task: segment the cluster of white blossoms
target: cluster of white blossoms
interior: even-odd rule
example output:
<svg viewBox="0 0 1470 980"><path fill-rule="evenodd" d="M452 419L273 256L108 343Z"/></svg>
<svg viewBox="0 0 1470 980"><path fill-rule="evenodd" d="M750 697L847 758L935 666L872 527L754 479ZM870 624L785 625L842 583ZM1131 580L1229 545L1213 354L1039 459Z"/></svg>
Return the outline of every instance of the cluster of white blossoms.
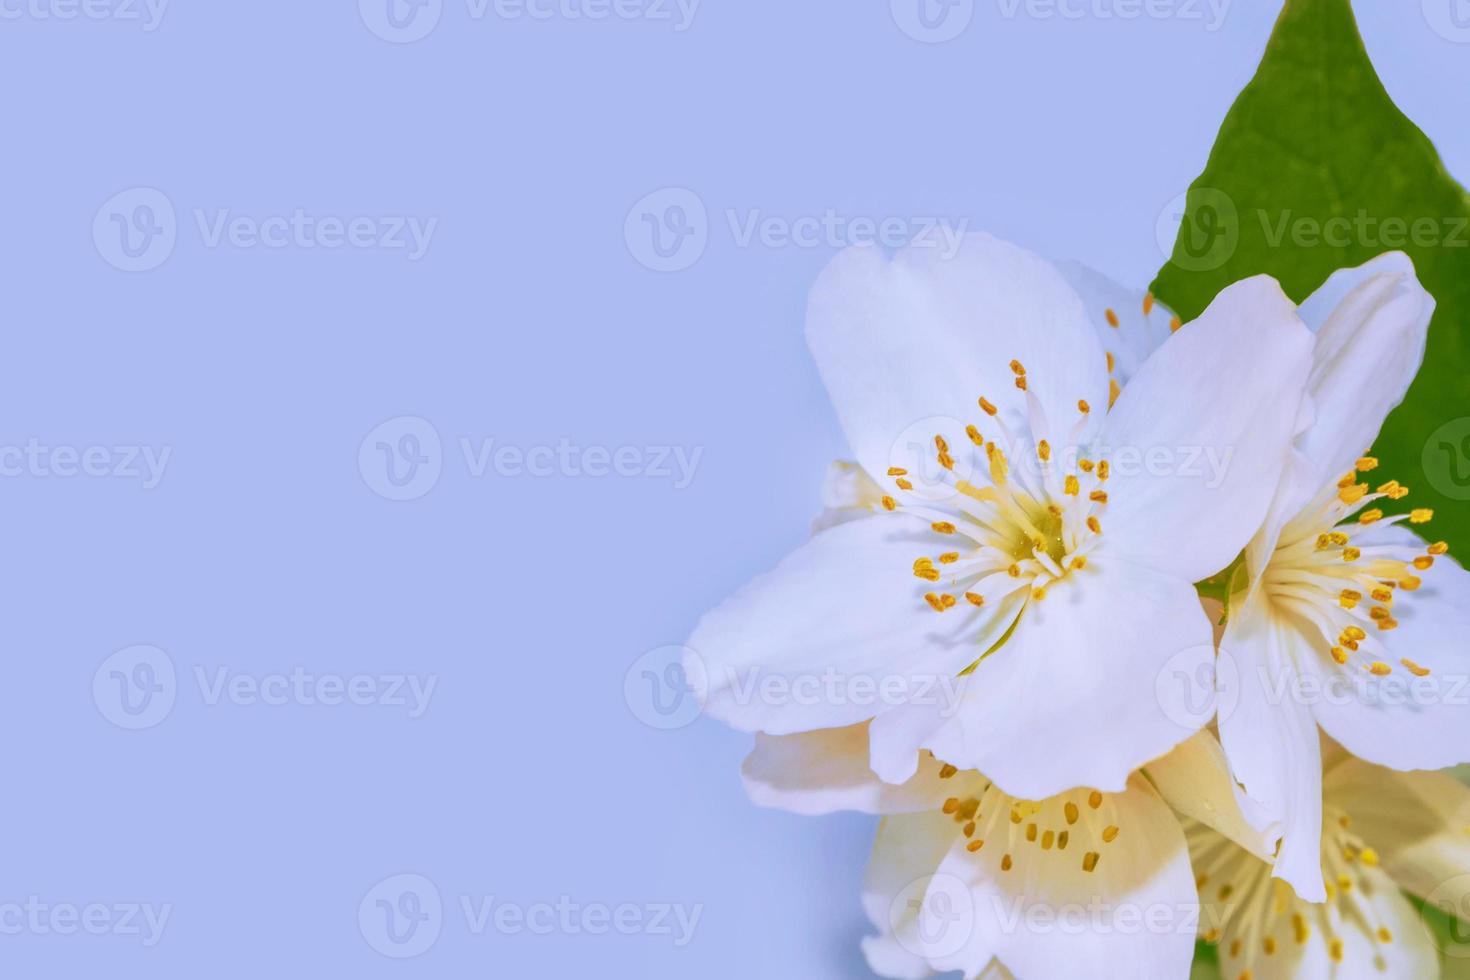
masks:
<svg viewBox="0 0 1470 980"><path fill-rule="evenodd" d="M1216 944L1226 977L1437 977L1439 956L1407 893L1470 908L1470 788L1435 770L1470 761L1470 578L1441 543L1417 534L1433 518L1366 453L1420 367L1434 303L1398 252L1334 275L1300 307L1268 276L1236 282L1187 325L1149 295L1132 293L1079 266L1057 266L990 236L968 235L957 256L861 247L840 253L812 290L807 337L856 461L834 464L811 541L702 618L688 643L707 682L706 713L758 736L743 773L755 802L813 815L847 809L883 815L862 900L876 930L863 949L879 975L1189 977L1196 938ZM820 676L830 691L883 691L883 697L766 698Z"/></svg>

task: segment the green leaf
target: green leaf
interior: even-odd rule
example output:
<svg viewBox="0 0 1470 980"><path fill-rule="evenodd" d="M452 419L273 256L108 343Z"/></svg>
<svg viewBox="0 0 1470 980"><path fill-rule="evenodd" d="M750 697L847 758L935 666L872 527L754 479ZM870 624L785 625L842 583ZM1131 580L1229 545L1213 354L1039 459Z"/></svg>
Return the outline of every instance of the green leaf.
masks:
<svg viewBox="0 0 1470 980"><path fill-rule="evenodd" d="M1385 251L1399 249L1411 255L1422 282L1438 302L1424 366L1404 403L1390 416L1373 451L1383 463L1375 478L1399 480L1413 489L1412 505L1436 509L1435 521L1421 531L1470 553L1470 349L1470 204L1463 189L1447 174L1431 142L1391 101L1370 63L1347 0L1287 0L1257 73L1226 116L1204 171L1189 190L1173 255L1152 288L1187 321L1200 313L1222 287L1257 273L1273 274L1292 298L1300 302L1336 269L1360 264Z"/></svg>

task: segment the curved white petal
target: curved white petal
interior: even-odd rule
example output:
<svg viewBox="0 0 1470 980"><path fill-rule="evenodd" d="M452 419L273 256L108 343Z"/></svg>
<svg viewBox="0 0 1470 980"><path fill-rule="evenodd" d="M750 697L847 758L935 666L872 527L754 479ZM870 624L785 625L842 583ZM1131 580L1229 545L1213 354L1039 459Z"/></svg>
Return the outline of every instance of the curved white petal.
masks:
<svg viewBox="0 0 1470 980"><path fill-rule="evenodd" d="M1176 333L1142 366L1108 415L1099 438L1099 453L1112 459L1110 501L1102 515L1105 548L1196 582L1222 569L1237 556L1260 527L1287 464L1311 360L1312 337L1296 316L1295 308L1274 280L1263 276L1239 282L1222 291L1201 317Z"/></svg>
<svg viewBox="0 0 1470 980"><path fill-rule="evenodd" d="M1122 793L1107 794L1078 791L1029 805L1015 804L981 813L974 836L957 841L938 870L941 878L968 886L973 903L974 938L950 955L931 958L931 966L961 970L972 977L992 955L1020 979L1094 975L1101 969L1126 970L1127 977L1163 980L1187 976L1193 954L1197 899L1184 835L1177 820L1147 781L1135 774ZM941 909L931 901L920 914L931 917ZM978 850L970 850L973 841L984 841Z"/></svg>
<svg viewBox="0 0 1470 980"><path fill-rule="evenodd" d="M937 417L958 422L960 433L945 432L957 446L963 439L963 424L979 416L978 398L985 395L1015 427L1027 414L1026 396L1015 387L1009 363L1018 359L1029 373L1030 389L1054 424L1076 418L1078 399L1106 406L1107 382L1105 356L1078 298L1055 268L1034 254L984 234L970 234L953 256L937 248L910 245L888 259L877 246L851 247L835 257L811 292L807 321L808 342L855 456L879 482L898 457L912 471L914 455L903 445L913 425ZM932 430L919 435L925 453Z"/></svg>
<svg viewBox="0 0 1470 980"><path fill-rule="evenodd" d="M1321 901L1325 895L1320 859L1322 816L1320 736L1310 706L1306 704L1297 663L1298 647L1306 643L1291 627L1271 616L1259 597L1234 610L1221 645L1220 677L1236 689L1224 700L1218 723L1221 741L1235 778L1280 826L1283 841L1274 871L1308 901Z"/></svg>
<svg viewBox="0 0 1470 980"><path fill-rule="evenodd" d="M926 879L934 874L957 835L954 823L936 809L928 812L886 817L879 827L863 885L862 902L868 918L879 934L862 939L862 948L871 969L878 975L903 980L921 980L934 974L923 957L924 947L908 939L908 934L924 900Z"/></svg>
<svg viewBox="0 0 1470 980"><path fill-rule="evenodd" d="M1317 336L1309 391L1317 406L1316 423L1298 439L1298 448L1315 466L1318 485L1352 469L1354 461L1372 445L1388 413L1401 402L1423 360L1429 322L1436 303L1418 282L1411 259L1400 251L1381 255L1360 267L1336 271L1300 308L1301 317Z"/></svg>
<svg viewBox="0 0 1470 980"><path fill-rule="evenodd" d="M780 734L846 726L870 719L887 705L900 703L916 691L934 691L975 657L973 646L955 638L923 600L924 583L912 576L913 557L937 550L926 526L906 516L885 514L837 526L819 533L770 572L758 577L701 619L687 645L698 656L690 658L689 673L707 676L706 713L739 729Z"/></svg>
<svg viewBox="0 0 1470 980"><path fill-rule="evenodd" d="M1433 772L1400 773L1355 759L1347 759L1328 773L1326 785L1327 796L1351 814L1353 830L1375 850L1385 870L1403 888L1463 918L1470 909L1470 788L1448 774Z"/></svg>
<svg viewBox="0 0 1470 980"><path fill-rule="evenodd" d="M835 461L830 464L824 479L821 494L823 510L813 522L812 530L814 534L833 526L876 514L882 509L883 490L857 463L846 461Z"/></svg>
<svg viewBox="0 0 1470 980"><path fill-rule="evenodd" d="M880 814L896 814L938 810L946 799L980 778L976 774L960 772L947 779L941 779L942 764L926 753L920 755L917 774L901 786L881 781L870 769L868 724L778 736L757 734L755 747L741 768L748 795L759 805L784 809L804 815L820 815L844 810Z"/></svg>
<svg viewBox="0 0 1470 980"><path fill-rule="evenodd" d="M1026 799L1039 799L1080 786L1121 791L1134 769L1166 753L1208 721L1208 713L1185 701L1191 693L1168 681L1173 671L1194 672L1208 665L1214 654L1212 630L1191 584L1109 556L1101 558L1052 587L1044 600L1028 604L1012 635L965 678L956 709L942 705L898 709L879 717L872 726L874 768L886 779L906 776L915 752L926 747L944 761L983 772L1007 792Z"/></svg>
<svg viewBox="0 0 1470 980"><path fill-rule="evenodd" d="M1167 755L1148 764L1145 773L1163 798L1180 814L1204 824L1262 860L1271 860L1280 839L1279 823L1237 785L1230 771L1228 761L1216 735L1208 730L1202 730L1178 746Z"/></svg>
<svg viewBox="0 0 1470 980"><path fill-rule="evenodd" d="M1107 353L1112 355L1113 377L1120 387L1125 386L1149 356L1168 339L1178 324L1173 312L1155 299L1151 293L1126 287L1080 262L1065 260L1057 263L1058 269L1081 298Z"/></svg>
<svg viewBox="0 0 1470 980"><path fill-rule="evenodd" d="M1315 717L1324 730L1353 754L1374 763L1398 770L1437 769L1470 761L1470 591L1470 574L1450 555L1435 557L1433 567L1417 572L1424 584L1414 592L1399 592L1392 611L1400 626L1390 632L1372 632L1368 641L1394 672L1384 677L1375 676L1359 669L1338 668L1319 653L1305 661L1323 680L1324 695L1314 704ZM1375 529L1356 540L1367 549L1380 542L1391 542L1423 554L1428 545L1401 525ZM1402 663L1407 659L1430 673L1418 677Z"/></svg>

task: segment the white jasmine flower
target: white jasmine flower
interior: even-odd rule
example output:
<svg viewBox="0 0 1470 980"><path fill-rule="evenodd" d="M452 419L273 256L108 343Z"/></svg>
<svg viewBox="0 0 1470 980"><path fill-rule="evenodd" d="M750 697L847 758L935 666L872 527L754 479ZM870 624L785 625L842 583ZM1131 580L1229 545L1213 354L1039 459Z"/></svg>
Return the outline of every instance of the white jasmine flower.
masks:
<svg viewBox="0 0 1470 980"><path fill-rule="evenodd" d="M1122 384L1082 301L1054 266L989 236L972 235L952 259L914 246L887 260L876 247L851 248L837 257L812 290L807 337L859 467L882 491L877 514L831 526L703 618L689 642L708 671L707 712L741 729L787 734L869 721L872 765L886 781L903 782L913 775L920 748L986 775L1007 793L1040 800L1082 785L1122 794L1138 766L1168 751L1194 730L1179 719L1197 711L1156 692L1156 678L1167 663L1186 671L1213 658L1212 631L1192 584L1229 565L1261 524L1288 459L1310 361L1311 338L1276 282L1262 276L1229 287L1198 320L1173 333ZM1207 452L1230 463L1215 472L1197 462Z"/></svg>

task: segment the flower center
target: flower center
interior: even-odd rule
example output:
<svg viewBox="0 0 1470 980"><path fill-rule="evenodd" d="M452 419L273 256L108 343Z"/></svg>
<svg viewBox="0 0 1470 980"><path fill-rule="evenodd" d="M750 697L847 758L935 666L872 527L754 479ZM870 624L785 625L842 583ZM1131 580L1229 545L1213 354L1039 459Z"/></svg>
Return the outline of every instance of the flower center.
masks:
<svg viewBox="0 0 1470 980"><path fill-rule="evenodd" d="M966 849L972 854L988 848L987 854L999 853L999 870L1008 873L1025 850L1033 847L1042 860L1075 861L1085 873L1095 872L1105 846L1114 842L1121 833L1115 808L1099 791L1080 789L1036 802L1013 798L973 772L962 791L944 802L942 812L953 819L967 840ZM961 772L950 764L940 770L941 779L952 779Z"/></svg>
<svg viewBox="0 0 1470 980"><path fill-rule="evenodd" d="M977 400L983 415L966 427L967 444L954 447L940 434L933 441L940 481L953 491L943 500L904 497L903 511L924 518L949 547L937 554L919 556L912 569L916 577L943 587L924 596L931 607L942 613L964 601L979 609L988 601L1019 595L1025 601L1041 601L1052 585L1083 569L1103 532L1099 515L1108 503L1109 462L1086 459L1068 448L1064 453L1053 450L1051 422L1029 386L1025 368L1019 361L1011 361L1016 387L1026 394L1025 441L1011 432L996 406L983 396ZM1076 446L1089 419L1092 407L1079 399L1077 416L1062 446ZM896 467L887 471L901 494L915 494L908 470ZM1013 466L1005 448L1025 455L1026 466ZM893 496L884 496L883 507L892 512L901 506Z"/></svg>
<svg viewBox="0 0 1470 980"><path fill-rule="evenodd" d="M1352 471L1323 493L1285 528L1261 581L1266 594L1278 609L1300 619L1322 635L1325 652L1341 667L1356 665L1379 677L1393 673L1392 658L1379 636L1398 627L1394 612L1396 600L1419 589L1423 582L1418 573L1431 569L1437 557L1448 553L1444 541L1423 547L1391 541L1386 535L1372 533L1398 523L1424 524L1434 516L1431 510L1421 508L1388 517L1377 502L1402 500L1410 491L1393 479L1372 490L1358 475L1377 469L1378 460L1363 456ZM1405 657L1397 662L1415 676L1427 676L1431 670Z"/></svg>

